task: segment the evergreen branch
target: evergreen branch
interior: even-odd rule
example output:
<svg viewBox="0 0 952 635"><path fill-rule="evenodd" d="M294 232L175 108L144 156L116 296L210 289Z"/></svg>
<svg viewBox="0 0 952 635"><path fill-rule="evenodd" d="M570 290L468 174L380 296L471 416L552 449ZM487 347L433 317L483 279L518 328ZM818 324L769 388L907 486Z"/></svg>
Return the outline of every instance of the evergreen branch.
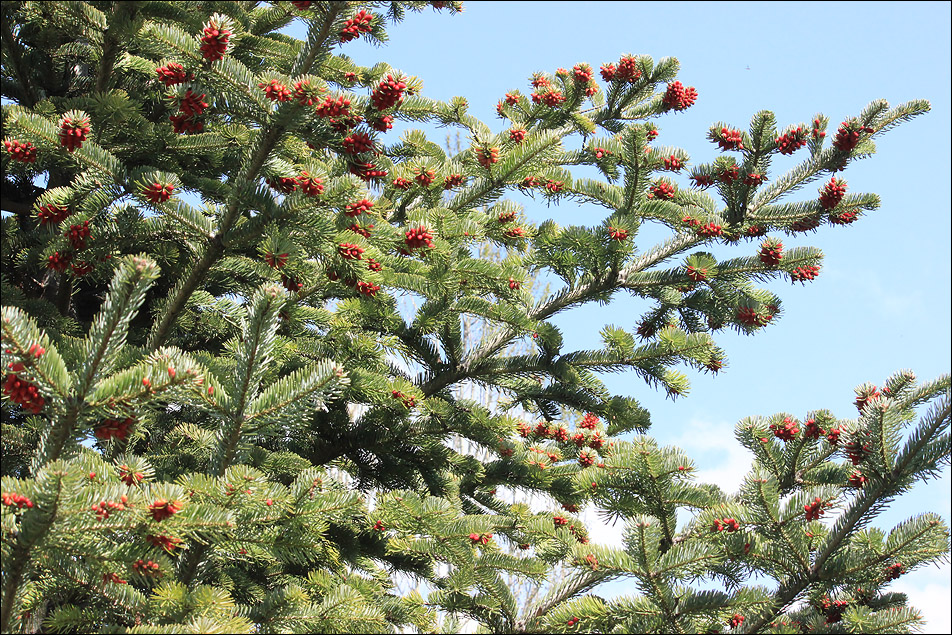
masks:
<svg viewBox="0 0 952 635"><path fill-rule="evenodd" d="M564 579L546 593L535 605L526 607L521 617L517 619L514 625L515 632L523 633L528 632L533 622L547 614L555 607L603 583L619 577L620 572L610 571L606 569L593 572L589 571L582 571L571 577Z"/></svg>
<svg viewBox="0 0 952 635"><path fill-rule="evenodd" d="M56 393L60 398L65 400L72 386L72 378L61 355L46 333L40 330L33 319L17 307L3 306L0 323L4 360L3 367L9 369L13 364L20 363L28 367L30 374L39 379L47 390ZM45 352L37 359L35 345L44 348ZM14 361L6 361L8 354Z"/></svg>
<svg viewBox="0 0 952 635"><path fill-rule="evenodd" d="M447 208L458 212L469 208L485 198L490 191L499 189L500 185L506 183L525 166L538 156L561 142L562 137L569 133L569 129L560 129L545 135L534 136L526 140L526 146L519 149L519 153L515 159L510 161L511 165L505 172L491 175L491 177L480 179L475 185L458 195L447 203Z"/></svg>
<svg viewBox="0 0 952 635"><path fill-rule="evenodd" d="M110 372L117 361L116 354L125 345L129 324L144 300L146 292L159 274L158 264L144 256L131 256L124 258L113 279L108 293L100 311L91 327L83 348L85 368L77 383L77 394L82 400L98 375Z"/></svg>
<svg viewBox="0 0 952 635"><path fill-rule="evenodd" d="M246 184L252 183L271 153L285 129L285 126L272 126L266 129L246 166L243 176L234 186L230 197L231 199L220 223L218 232L208 243L200 260L193 266L189 276L178 286L176 294L168 303L160 319L158 319L146 345L151 348L157 348L165 341L174 321L192 293L196 290L214 264L224 255L225 247L224 239L230 232L239 214L241 207L241 200L237 193ZM311 51L303 57L298 74L308 74L320 48L324 46L338 13L342 10L342 3L334 3L328 12Z"/></svg>
<svg viewBox="0 0 952 635"><path fill-rule="evenodd" d="M792 577L779 587L774 594L773 608L769 612L760 614L744 626L744 632L757 632L781 610L788 605L811 584L820 579L826 563L852 532L857 529L869 511L890 496L897 484L891 479L883 479L874 485L863 489L861 494L844 514L838 519L833 531L827 536L824 546L814 559L812 566L802 573ZM911 439L899 456L892 471L893 479L899 479L925 448L929 438L945 424L947 426L950 415L950 404L947 398L944 403L940 403L925 419L917 432L922 432Z"/></svg>
<svg viewBox="0 0 952 635"><path fill-rule="evenodd" d="M13 545L4 558L3 592L0 607L0 632L11 632L10 623L15 603L15 599L25 573L33 557L34 548L43 541L56 520L66 476L66 469L53 469L53 465L48 465L46 470L38 471L36 478L37 488L43 497L36 496L35 507L27 510L22 521L20 530L17 534Z"/></svg>
<svg viewBox="0 0 952 635"><path fill-rule="evenodd" d="M230 396L234 402L233 410L228 418L227 427L223 427L221 431L219 452L213 458L212 474L220 477L231 464L247 418L246 413L247 406L257 393L261 379L271 362L275 336L279 322L278 312L284 304L285 295L275 287L262 287L249 304L248 315L244 325L241 340L242 346L237 355L238 365Z"/></svg>
<svg viewBox="0 0 952 635"><path fill-rule="evenodd" d="M117 22L125 17L134 15L138 10L141 3L137 1L125 1L113 3L112 12L104 29L102 46L95 86L97 92L105 92L108 84L120 50L120 43L116 35L118 27Z"/></svg>
<svg viewBox="0 0 952 635"><path fill-rule="evenodd" d="M13 33L11 25L11 20L5 19L2 22L2 42L6 51L10 57L11 67L19 85L28 99L25 105L31 107L35 106L40 99L36 88L31 80L31 74L25 71L24 64L19 43Z"/></svg>
<svg viewBox="0 0 952 635"><path fill-rule="evenodd" d="M246 424L255 419L272 416L291 405L303 402L305 398L310 398L319 409L326 401L337 395L348 383L342 368L330 362L324 362L320 364L300 369L276 382L260 394L248 405L245 417Z"/></svg>

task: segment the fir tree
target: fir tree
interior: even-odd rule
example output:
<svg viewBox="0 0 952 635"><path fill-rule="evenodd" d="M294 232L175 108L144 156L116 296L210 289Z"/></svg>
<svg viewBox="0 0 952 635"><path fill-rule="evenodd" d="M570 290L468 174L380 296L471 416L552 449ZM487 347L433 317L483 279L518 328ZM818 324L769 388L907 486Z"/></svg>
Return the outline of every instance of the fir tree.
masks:
<svg viewBox="0 0 952 635"><path fill-rule="evenodd" d="M456 14L455 2L8 2L3 4L3 128L3 296L2 631L309 632L433 631L442 617L474 619L490 632L595 631L908 631L920 618L886 583L948 553L948 528L926 513L886 533L869 525L884 505L949 462L949 378L918 384L908 371L857 390L858 419L841 419L826 411L743 420L736 434L757 460L736 496L692 481L690 459L645 437L650 417L633 398L608 393L596 373L628 370L676 398L689 387L677 364L717 372L726 358L710 334L725 327L753 334L777 321L782 300L755 283L778 278L807 283L819 274L820 251L790 244L803 231L854 222L879 206L876 195L850 192L838 172L874 151L873 138L929 109L923 100L892 107L880 100L829 131L826 116L784 126L764 110L744 129L718 123L710 131L715 158L692 167L684 150L657 145L657 121L692 106L698 93L677 80L677 60L625 55L596 71L586 64L532 76L530 88L505 94L497 109L508 124L498 133L466 113L466 99L438 102L421 95L420 81L385 64L359 68L343 53L354 38L386 42L386 25L427 7ZM609 326L600 350L565 351L552 315L626 291L655 303L633 332ZM505 193L518 190L552 202L593 202L606 210L593 226L531 225ZM591 545L576 511L590 502L630 523L624 550ZM560 561L578 569L521 611L504 576L540 581ZM398 121L426 121L459 128L469 145L451 153L413 129L394 140L387 132ZM563 509L541 512L499 499L500 486L542 494ZM635 580L640 594L608 603L591 592L602 581L625 576ZM480 385L507 397L496 409L460 395L462 385ZM668 241L634 249L645 220L670 228ZM425 580L428 594L393 592L397 572ZM524 285L540 272L560 282L552 293L535 298ZM771 158L797 152L803 161L787 174L770 173ZM294 19L308 24L303 41L281 32ZM594 166L603 179L573 178L571 166ZM743 254L719 261L710 250L733 245ZM480 256L487 242L506 251L501 261ZM720 581L723 592L691 588L699 579ZM400 312L401 296L420 302L409 319ZM464 323L479 322L478 338L464 337Z"/></svg>

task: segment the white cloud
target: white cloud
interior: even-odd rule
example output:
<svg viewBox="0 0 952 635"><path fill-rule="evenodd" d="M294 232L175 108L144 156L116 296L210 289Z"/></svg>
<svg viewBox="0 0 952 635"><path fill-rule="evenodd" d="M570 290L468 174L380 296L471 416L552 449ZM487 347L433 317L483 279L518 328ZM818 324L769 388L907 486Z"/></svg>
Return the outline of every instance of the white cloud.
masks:
<svg viewBox="0 0 952 635"><path fill-rule="evenodd" d="M606 522L596 513L596 509L593 504L589 504L582 510L581 517L589 533L589 538L592 543L614 547L621 547L625 528L625 524L624 520L610 521Z"/></svg>
<svg viewBox="0 0 952 635"><path fill-rule="evenodd" d="M888 590L905 593L909 599L909 603L923 614L926 624L921 632L938 634L952 632L952 604L950 604L950 563L945 563L936 570L932 568L914 572L890 584Z"/></svg>
<svg viewBox="0 0 952 635"><path fill-rule="evenodd" d="M729 494L735 493L752 465L752 454L734 439L734 424L726 422L711 422L695 418L690 420L679 437L666 441L681 448L697 463L696 482L716 484Z"/></svg>

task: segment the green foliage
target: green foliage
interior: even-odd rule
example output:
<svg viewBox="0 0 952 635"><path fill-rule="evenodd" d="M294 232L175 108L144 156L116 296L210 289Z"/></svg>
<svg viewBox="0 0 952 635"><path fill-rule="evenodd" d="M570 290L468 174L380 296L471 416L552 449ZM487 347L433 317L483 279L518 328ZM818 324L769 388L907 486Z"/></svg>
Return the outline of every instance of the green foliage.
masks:
<svg viewBox="0 0 952 635"><path fill-rule="evenodd" d="M886 585L899 574L948 556L948 528L933 514L920 514L887 533L870 525L887 503L949 463L949 378L918 384L909 372L857 389L858 418L843 421L822 410L803 424L787 413L743 420L736 435L756 460L738 493L695 482L689 457L646 436L651 418L631 397L610 394L599 373L630 371L676 398L690 391L684 367L717 372L727 360L714 335L725 326L751 335L780 319L781 297L756 285L776 279L809 282L823 261L819 249L790 245L778 257L741 241L847 223L879 206L874 193L788 202L782 198L874 151L873 138L930 108L921 100L893 108L878 100L850 122L859 134L855 148L823 145L821 114L798 167L764 181L785 129L768 110L755 114L738 147L690 169L696 188L678 190L663 172L683 170L690 160L683 149L653 146L654 120L675 107L665 95L678 72L677 59L625 58L630 79L582 80L572 72L534 75L531 96L513 90L498 107L509 128L496 133L466 112L466 99L439 102L421 94L422 83L383 64L361 68L340 52L352 35L384 44L387 25L428 7L460 12L455 2L8 2L2 8L4 124L2 254L3 461L1 630L5 632L452 632L474 621L490 632L698 632L728 626L781 633L797 624L861 632L912 631L920 616ZM608 325L597 350L568 351L552 316L585 304L606 303L623 290L651 303L635 328ZM507 195L515 190L555 204L594 203L606 212L589 226L532 225ZM586 505L627 524L623 546L592 545L579 513ZM412 128L388 140L393 122L433 122L463 130L469 144L447 150ZM634 593L608 602L592 592L599 583L630 579ZM637 242L646 219L671 230L657 246ZM525 606L511 588L513 579L540 587ZM495 405L463 396L465 386L500 395ZM303 41L280 32L298 18L308 25ZM36 161L18 161L13 142L33 145ZM575 178L575 166L593 166L603 178ZM542 505L506 501L506 494L538 497ZM555 565L569 567L566 577L550 579ZM421 591L400 591L407 578Z"/></svg>

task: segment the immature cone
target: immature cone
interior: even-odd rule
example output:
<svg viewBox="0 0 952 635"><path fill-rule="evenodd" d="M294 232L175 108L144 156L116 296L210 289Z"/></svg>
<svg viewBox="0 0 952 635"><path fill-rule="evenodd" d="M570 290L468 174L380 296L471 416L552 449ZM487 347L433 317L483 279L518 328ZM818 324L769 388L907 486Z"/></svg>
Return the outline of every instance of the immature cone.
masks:
<svg viewBox="0 0 952 635"><path fill-rule="evenodd" d="M345 22L344 27L340 32L340 42L347 42L357 38L362 33L366 33L371 31L370 24L374 17L372 13L360 10L350 19Z"/></svg>
<svg viewBox="0 0 952 635"><path fill-rule="evenodd" d="M271 80L270 82L264 83L259 83L259 87L263 89L267 98L273 101L278 101L282 102L287 101L291 101L292 97L292 92L288 87L276 80Z"/></svg>
<svg viewBox="0 0 952 635"><path fill-rule="evenodd" d="M491 165L498 162L499 152L497 148L493 147L494 148L479 148L476 152L476 158L480 165L486 169L489 169Z"/></svg>
<svg viewBox="0 0 952 635"><path fill-rule="evenodd" d="M185 82L187 78L184 68L180 63L170 62L164 66L158 67L155 70L160 82L169 87L180 84Z"/></svg>
<svg viewBox="0 0 952 635"><path fill-rule="evenodd" d="M34 163L36 159L36 148L29 142L21 142L17 140L6 140L3 142L6 150L11 156L11 160L27 163Z"/></svg>
<svg viewBox="0 0 952 635"><path fill-rule="evenodd" d="M425 225L420 227L412 228L405 232L405 244L411 249L423 247L431 248L435 247L432 241L433 237Z"/></svg>
<svg viewBox="0 0 952 635"><path fill-rule="evenodd" d="M814 265L809 266L804 266L798 267L792 270L790 275L793 282L803 282L812 280L816 278L819 272L819 267Z"/></svg>
<svg viewBox="0 0 952 635"><path fill-rule="evenodd" d="M662 99L662 103L665 110L683 111L695 103L698 93L694 87L685 88L679 80L667 85L666 92Z"/></svg>
<svg viewBox="0 0 952 635"><path fill-rule="evenodd" d="M634 82L642 75L641 71L637 66L637 58L632 56L625 56L620 59L617 69L614 75L614 79L621 81Z"/></svg>
<svg viewBox="0 0 952 635"><path fill-rule="evenodd" d="M782 242L772 239L767 239L761 246L759 253L759 258L763 264L769 267L775 267L779 264L783 257Z"/></svg>
<svg viewBox="0 0 952 635"><path fill-rule="evenodd" d="M315 114L320 117L338 117L349 115L350 100L346 99L342 96L338 96L336 99L329 96L315 109Z"/></svg>
<svg viewBox="0 0 952 635"><path fill-rule="evenodd" d="M343 149L345 153L352 155L362 154L373 150L373 141L368 134L360 132L356 132L347 137L343 141Z"/></svg>
<svg viewBox="0 0 952 635"><path fill-rule="evenodd" d="M72 214L65 206L56 205L51 203L38 207L37 216L41 225L53 225L58 224Z"/></svg>
<svg viewBox="0 0 952 635"><path fill-rule="evenodd" d="M161 203L169 200L174 191L174 184L154 182L143 189L142 193L144 197L152 203L155 204Z"/></svg>
<svg viewBox="0 0 952 635"><path fill-rule="evenodd" d="M89 116L81 115L83 116L65 116L60 122L60 129L59 136L61 144L67 151L72 152L79 148L81 148L91 130Z"/></svg>
<svg viewBox="0 0 952 635"><path fill-rule="evenodd" d="M20 378L15 373L7 376L3 386L3 393L9 396L11 401L20 405L23 409L31 412L37 414L42 410L45 404L45 400L40 394L37 386Z"/></svg>
<svg viewBox="0 0 952 635"><path fill-rule="evenodd" d="M302 191L306 195L313 198L321 195L324 191L323 180L319 178L310 176L308 172L303 171L297 179L297 181Z"/></svg>
<svg viewBox="0 0 952 635"><path fill-rule="evenodd" d="M833 145L842 152L850 152L858 145L861 132L871 133L875 131L869 127L862 127L854 121L848 120L841 123L834 138Z"/></svg>
<svg viewBox="0 0 952 635"><path fill-rule="evenodd" d="M737 150L744 149L742 141L742 134L740 130L730 129L726 127L722 127L719 133L715 138L721 150L725 151L732 150Z"/></svg>
<svg viewBox="0 0 952 635"><path fill-rule="evenodd" d="M204 58L209 61L217 61L222 59L227 49L232 32L221 25L214 20L210 20L204 28L202 37L200 39L201 44L200 49Z"/></svg>
<svg viewBox="0 0 952 635"><path fill-rule="evenodd" d="M783 420L782 425L772 424L769 426L775 436L785 442L794 440L800 431L799 426L788 417Z"/></svg>
<svg viewBox="0 0 952 635"><path fill-rule="evenodd" d="M675 187L673 184L663 181L658 181L651 186L647 195L647 198L656 198L660 200L669 200L674 198L675 194Z"/></svg>
<svg viewBox="0 0 952 635"><path fill-rule="evenodd" d="M407 87L405 82L395 79L392 75L388 74L385 80L381 81L377 88L374 90L371 96L371 101L375 109L379 111L384 111L389 109L401 102L403 98L403 94Z"/></svg>
<svg viewBox="0 0 952 635"><path fill-rule="evenodd" d="M784 155L789 155L801 147L807 145L806 133L802 125L785 133L777 138L775 143L779 152Z"/></svg>
<svg viewBox="0 0 952 635"><path fill-rule="evenodd" d="M827 183L821 191L819 200L821 207L825 210L831 210L837 206L843 198L846 192L846 182L838 179L834 177Z"/></svg>
<svg viewBox="0 0 952 635"><path fill-rule="evenodd" d="M183 507L182 503L178 501L169 501L165 499L158 499L148 506L148 508L154 521L161 521L170 517L180 511Z"/></svg>

